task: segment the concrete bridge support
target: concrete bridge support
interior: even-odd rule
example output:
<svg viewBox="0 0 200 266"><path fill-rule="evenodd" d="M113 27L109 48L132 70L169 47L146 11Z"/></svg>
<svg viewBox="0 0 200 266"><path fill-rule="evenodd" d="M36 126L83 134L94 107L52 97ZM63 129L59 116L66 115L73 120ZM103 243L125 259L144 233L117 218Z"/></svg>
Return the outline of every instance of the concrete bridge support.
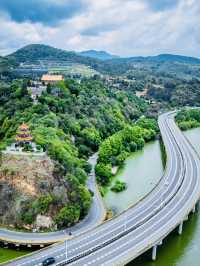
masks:
<svg viewBox="0 0 200 266"><path fill-rule="evenodd" d="M195 205L193 209L192 210L193 215L196 211L196 206Z"/></svg>
<svg viewBox="0 0 200 266"><path fill-rule="evenodd" d="M183 223L182 221L178 228L178 234L181 235L182 235L183 227Z"/></svg>
<svg viewBox="0 0 200 266"><path fill-rule="evenodd" d="M153 245L152 254L152 261L155 261L157 257L157 245L155 245L154 247Z"/></svg>

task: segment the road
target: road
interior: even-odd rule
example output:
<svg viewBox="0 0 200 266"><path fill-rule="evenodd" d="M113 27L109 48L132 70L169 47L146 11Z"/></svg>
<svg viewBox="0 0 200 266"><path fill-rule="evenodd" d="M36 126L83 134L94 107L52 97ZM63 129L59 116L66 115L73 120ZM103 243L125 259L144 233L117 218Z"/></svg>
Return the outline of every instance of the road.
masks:
<svg viewBox="0 0 200 266"><path fill-rule="evenodd" d="M93 265L97 266L104 265L114 266L119 265L124 265L151 248L161 244L163 239L178 226L182 224L189 214L194 208L200 198L200 161L197 154L182 133L177 127L174 121L174 113L169 113L159 116L159 124L167 155L167 164L165 172L160 182L150 194L136 205L126 211L120 215L111 220L106 222L99 226L66 242L48 248L31 256L23 258L8 264L14 266L32 266L41 265L41 263L46 257L53 256L56 258L56 265L77 265L82 266ZM179 226L180 231L183 226Z"/></svg>
<svg viewBox="0 0 200 266"><path fill-rule="evenodd" d="M48 233L25 233L7 230L2 228L0 231L0 240L10 243L31 244L54 244L55 242L59 242L66 238L69 238L69 232L71 232L73 236L79 235L89 230L90 229L94 228L100 224L105 220L106 213L106 209L96 184L95 169L96 162L97 158L97 154L90 157L89 162L92 166L91 172L87 182L87 187L94 193L92 205L88 214L82 221L75 225L65 230Z"/></svg>

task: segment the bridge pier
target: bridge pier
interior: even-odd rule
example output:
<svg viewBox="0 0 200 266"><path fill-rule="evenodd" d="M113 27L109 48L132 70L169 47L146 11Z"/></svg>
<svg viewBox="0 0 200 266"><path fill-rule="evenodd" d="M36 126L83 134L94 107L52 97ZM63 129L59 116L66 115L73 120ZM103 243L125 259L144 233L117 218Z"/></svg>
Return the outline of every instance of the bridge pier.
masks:
<svg viewBox="0 0 200 266"><path fill-rule="evenodd" d="M178 234L181 235L182 235L183 227L183 223L182 221L178 228Z"/></svg>
<svg viewBox="0 0 200 266"><path fill-rule="evenodd" d="M193 215L196 211L196 206L195 205L193 209L192 210Z"/></svg>
<svg viewBox="0 0 200 266"><path fill-rule="evenodd" d="M152 254L152 261L155 261L157 257L157 245L155 245L154 247L153 245Z"/></svg>

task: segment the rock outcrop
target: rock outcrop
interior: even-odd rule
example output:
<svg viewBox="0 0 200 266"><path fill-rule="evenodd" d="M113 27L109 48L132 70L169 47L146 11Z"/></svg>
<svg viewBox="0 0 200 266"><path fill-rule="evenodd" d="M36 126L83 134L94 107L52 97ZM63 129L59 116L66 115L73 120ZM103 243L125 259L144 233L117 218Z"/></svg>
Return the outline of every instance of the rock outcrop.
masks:
<svg viewBox="0 0 200 266"><path fill-rule="evenodd" d="M55 225L52 218L55 216L57 210L68 202L67 191L67 187L63 178L59 177L59 175L54 175L55 169L55 163L47 156L33 156L29 155L27 156L21 155L3 154L2 157L0 169L0 222L1 226L34 229L50 228L55 229ZM25 215L27 216L27 212L31 211L30 209L35 207L35 213L29 213L33 220L32 223L26 224L27 217L23 219ZM41 203L43 207L41 207L41 213L38 213L39 199L45 199ZM44 210L44 204L49 204L48 209ZM35 206L37 202L38 206Z"/></svg>

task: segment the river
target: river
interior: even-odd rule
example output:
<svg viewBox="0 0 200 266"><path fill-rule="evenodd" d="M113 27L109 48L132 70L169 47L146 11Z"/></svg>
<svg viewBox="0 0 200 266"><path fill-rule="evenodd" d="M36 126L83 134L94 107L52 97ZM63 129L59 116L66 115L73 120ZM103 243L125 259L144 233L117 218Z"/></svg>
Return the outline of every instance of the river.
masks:
<svg viewBox="0 0 200 266"><path fill-rule="evenodd" d="M127 265L130 266L199 266L200 264L199 252L200 248L200 210L193 215L191 215L188 221L184 223L184 227L183 234L179 237L176 232L169 235L167 239L165 239L163 245L159 247L158 252L157 261L153 262L150 259L150 255L146 254L140 257ZM200 128L197 129L193 129L186 132L185 134L200 155Z"/></svg>
<svg viewBox="0 0 200 266"><path fill-rule="evenodd" d="M164 169L162 161L161 150L159 141L155 141L149 143L145 145L144 149L136 152L126 160L124 167L119 172L112 182L111 186L118 180L125 181L127 185L127 190L120 193L109 191L104 198L107 208L112 210L114 214L118 214L129 207L136 203L149 193L156 185L159 181L163 175Z"/></svg>

